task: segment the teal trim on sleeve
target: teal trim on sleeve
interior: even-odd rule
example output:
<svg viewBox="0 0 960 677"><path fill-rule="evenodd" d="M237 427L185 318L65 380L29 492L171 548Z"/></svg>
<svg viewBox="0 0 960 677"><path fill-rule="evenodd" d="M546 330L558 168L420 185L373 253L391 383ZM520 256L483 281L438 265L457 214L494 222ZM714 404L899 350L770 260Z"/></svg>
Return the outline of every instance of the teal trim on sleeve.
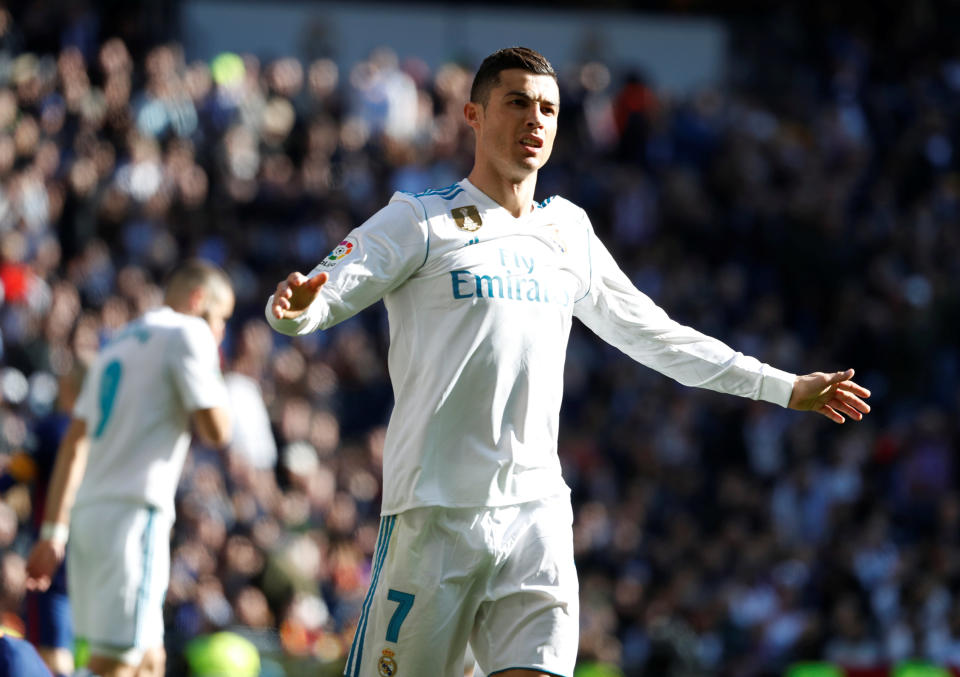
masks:
<svg viewBox="0 0 960 677"><path fill-rule="evenodd" d="M427 210L424 204L418 195L412 196L419 202L424 212L424 226L426 230L426 249L424 259L417 270L423 267L426 263L429 255L430 247L430 238L429 219L427 215Z"/></svg>
<svg viewBox="0 0 960 677"><path fill-rule="evenodd" d="M587 240L588 262L588 277L589 275L587 290L582 296L574 301L575 304L589 295L592 288L592 252L591 243L593 232L592 226L591 228L587 228ZM585 211L583 216L586 216Z"/></svg>

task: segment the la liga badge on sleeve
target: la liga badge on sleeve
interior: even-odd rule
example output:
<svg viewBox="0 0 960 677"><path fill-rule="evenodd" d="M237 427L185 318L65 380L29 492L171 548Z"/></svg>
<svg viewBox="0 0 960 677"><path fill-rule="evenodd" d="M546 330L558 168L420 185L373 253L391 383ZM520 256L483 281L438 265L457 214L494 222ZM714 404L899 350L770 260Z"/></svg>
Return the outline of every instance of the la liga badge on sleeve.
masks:
<svg viewBox="0 0 960 677"><path fill-rule="evenodd" d="M348 239L345 239L338 244L331 252L328 256L321 261L319 265L326 267L333 267L352 252L354 248L354 243Z"/></svg>

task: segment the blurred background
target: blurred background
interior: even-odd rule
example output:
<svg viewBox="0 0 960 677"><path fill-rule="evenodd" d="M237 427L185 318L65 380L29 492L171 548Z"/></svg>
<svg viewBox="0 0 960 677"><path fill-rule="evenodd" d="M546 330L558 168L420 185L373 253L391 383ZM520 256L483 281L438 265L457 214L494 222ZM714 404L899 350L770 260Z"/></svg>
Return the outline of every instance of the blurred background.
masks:
<svg viewBox="0 0 960 677"><path fill-rule="evenodd" d="M161 277L178 259L199 255L223 265L234 281L239 301L221 353L239 427L226 456L195 444L180 486L166 611L169 675L188 675L184 646L217 630L235 631L260 649L263 675L339 675L365 595L378 523L382 444L392 396L385 367L387 326L381 303L330 331L295 340L271 332L262 318L265 298L290 270L308 270L396 191L444 186L468 174L474 139L461 118L474 69L488 52L513 43L534 47L554 62L561 85L560 130L553 157L540 176L537 200L559 193L586 208L598 232L634 283L676 318L783 369L799 372L856 367L858 381L873 390L873 413L862 423L838 427L819 417L681 387L626 358L576 325L569 345L559 453L575 500L575 546L583 590L579 677L719 677L960 675L960 479L954 453L960 441L960 43L960 1L863 2L662 1L658 2L436 3L28 0L0 5L0 621L22 628L25 556L33 542L34 480L49 468L55 423L69 408L82 368L120 325L160 302Z"/></svg>

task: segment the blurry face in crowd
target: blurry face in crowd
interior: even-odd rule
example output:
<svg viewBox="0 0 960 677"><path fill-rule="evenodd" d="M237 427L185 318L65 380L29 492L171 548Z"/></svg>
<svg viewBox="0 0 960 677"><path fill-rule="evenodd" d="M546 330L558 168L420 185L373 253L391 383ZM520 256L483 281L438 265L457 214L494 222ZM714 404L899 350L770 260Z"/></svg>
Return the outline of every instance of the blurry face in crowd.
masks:
<svg viewBox="0 0 960 677"><path fill-rule="evenodd" d="M478 165L489 164L501 176L519 182L538 170L549 159L556 133L559 108L559 90L556 82L552 76L535 74L519 69L509 69L500 72L498 85L491 89L486 103L471 102L465 105L465 114L467 121L477 134L476 161Z"/></svg>

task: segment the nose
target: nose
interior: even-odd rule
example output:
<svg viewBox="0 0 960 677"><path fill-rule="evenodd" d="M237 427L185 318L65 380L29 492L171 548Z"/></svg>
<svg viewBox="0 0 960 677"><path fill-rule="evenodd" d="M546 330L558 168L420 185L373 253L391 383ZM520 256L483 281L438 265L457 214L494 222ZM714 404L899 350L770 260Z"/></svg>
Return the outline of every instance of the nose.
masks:
<svg viewBox="0 0 960 677"><path fill-rule="evenodd" d="M527 120L527 126L532 129L536 129L543 126L543 120L544 116L540 107L539 104L535 104L529 107L529 114Z"/></svg>

